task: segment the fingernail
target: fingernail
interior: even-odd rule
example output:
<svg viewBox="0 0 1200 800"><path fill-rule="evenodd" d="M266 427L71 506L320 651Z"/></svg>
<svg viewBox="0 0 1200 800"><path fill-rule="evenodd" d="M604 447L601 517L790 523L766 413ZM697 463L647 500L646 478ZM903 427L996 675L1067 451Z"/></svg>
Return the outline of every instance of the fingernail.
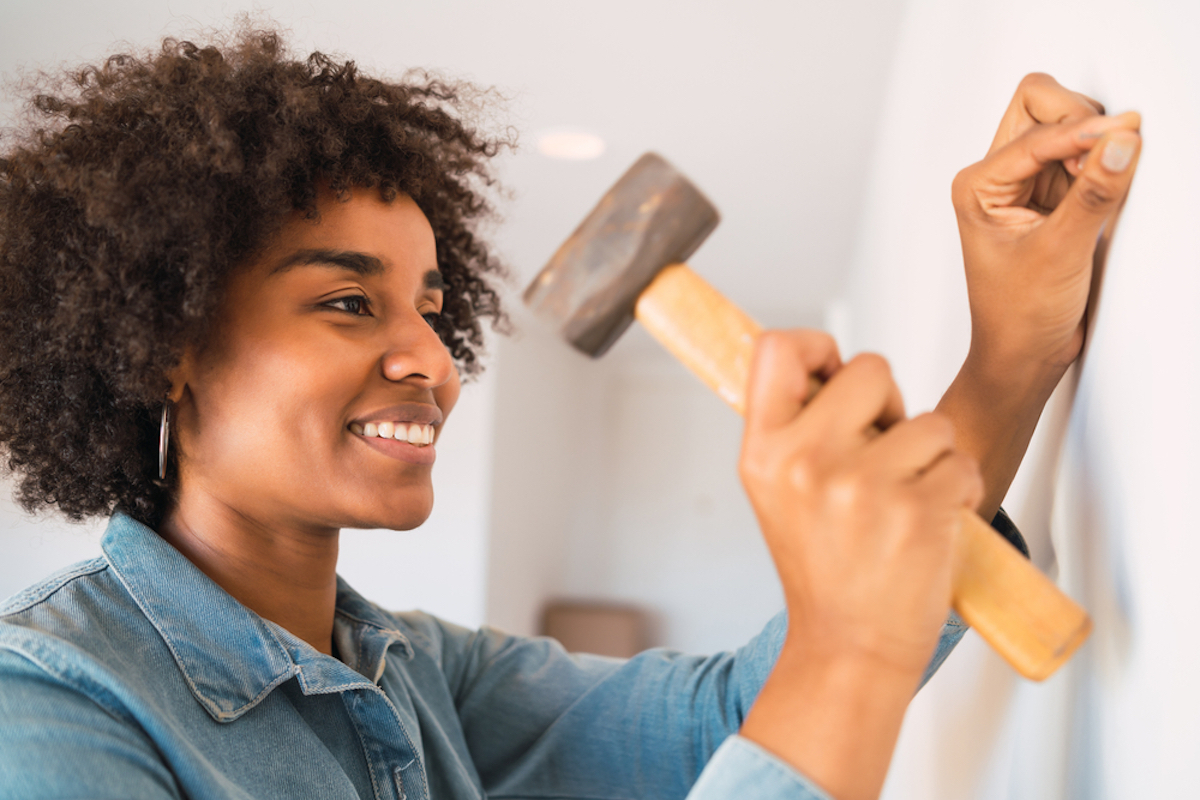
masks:
<svg viewBox="0 0 1200 800"><path fill-rule="evenodd" d="M1129 166L1135 151L1135 143L1129 137L1114 137L1106 143L1101 159L1101 165L1107 170L1114 173L1122 172Z"/></svg>

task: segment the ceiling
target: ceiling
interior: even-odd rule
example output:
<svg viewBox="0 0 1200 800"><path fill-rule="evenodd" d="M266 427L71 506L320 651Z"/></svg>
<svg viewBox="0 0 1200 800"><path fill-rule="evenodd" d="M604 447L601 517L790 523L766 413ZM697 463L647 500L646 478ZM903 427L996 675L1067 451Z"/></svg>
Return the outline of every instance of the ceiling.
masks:
<svg viewBox="0 0 1200 800"><path fill-rule="evenodd" d="M516 154L503 156L500 170L511 196L501 204L505 220L494 236L514 271L513 289L518 292L618 175L646 149L659 151L687 173L721 209L724 221L692 260L694 267L766 323L812 322L837 292L850 261L875 128L904 4L884 1L730 3L609 1L604 4L545 0L522 2L382 2L346 1L273 3L265 14L290 30L296 52L318 48L351 56L367 69L397 75L411 67L425 67L494 87L507 99L492 122L517 129L522 145ZM25 70L82 62L111 51L117 41L149 46L163 35L195 35L198 30L225 27L241 11L257 7L209 0L115 0L107 3L6 0L0 8L0 72L10 81ZM601 136L608 145L604 155L591 161L555 161L536 153L537 132L556 126L576 126ZM9 118L14 108L10 97L0 111Z"/></svg>

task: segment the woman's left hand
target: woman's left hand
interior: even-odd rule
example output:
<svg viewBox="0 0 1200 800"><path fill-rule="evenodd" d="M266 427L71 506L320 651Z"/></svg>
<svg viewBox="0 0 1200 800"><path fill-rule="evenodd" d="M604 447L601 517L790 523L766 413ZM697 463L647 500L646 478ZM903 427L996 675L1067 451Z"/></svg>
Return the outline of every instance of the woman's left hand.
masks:
<svg viewBox="0 0 1200 800"><path fill-rule="evenodd" d="M953 184L953 198L962 241L972 316L971 357L979 368L1014 379L1025 377L1048 384L1050 390L1081 350L1097 241L1106 227L1111 225L1129 189L1140 150L1140 115L1132 112L1113 117L1104 116L1103 106L1081 94L1067 90L1047 75L1028 75L1019 86L985 159L959 172Z"/></svg>
<svg viewBox="0 0 1200 800"><path fill-rule="evenodd" d="M937 407L956 425L956 447L978 459L987 492L977 511L989 520L998 508L1020 464L1046 401L1082 348L1094 268L1101 236L1109 234L1130 186L1140 150L1140 116L1132 112L1109 118L1099 103L1064 88L1047 75L1028 75L1018 88L985 159L959 172L953 183L953 197L962 242L972 322L971 346L965 363Z"/></svg>

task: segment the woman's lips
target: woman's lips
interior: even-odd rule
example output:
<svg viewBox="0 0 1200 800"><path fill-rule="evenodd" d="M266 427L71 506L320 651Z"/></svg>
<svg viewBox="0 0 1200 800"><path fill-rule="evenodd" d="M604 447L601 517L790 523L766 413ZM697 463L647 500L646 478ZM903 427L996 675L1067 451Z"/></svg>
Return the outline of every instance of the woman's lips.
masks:
<svg viewBox="0 0 1200 800"><path fill-rule="evenodd" d="M409 402L375 410L350 422L347 427L354 436L384 455L414 464L431 465L435 462L436 452L433 443L443 418L441 410L434 404L414 402Z"/></svg>
<svg viewBox="0 0 1200 800"><path fill-rule="evenodd" d="M369 423L392 422L403 422L408 424L437 425L443 421L443 414L438 406L430 403L409 402L378 409L362 415L350 421L351 426L355 424L364 426Z"/></svg>
<svg viewBox="0 0 1200 800"><path fill-rule="evenodd" d="M368 446L382 454L395 459L418 465L432 465L436 458L436 450L434 444L422 445L418 446L405 441L375 437L369 437L359 434L352 434L358 439Z"/></svg>
<svg viewBox="0 0 1200 800"><path fill-rule="evenodd" d="M405 441L416 446L422 446L432 444L435 437L435 430L432 424L411 423L402 421L393 422L385 420L378 422L369 422L362 424L355 422L350 424L351 432L369 438L394 439L398 441Z"/></svg>

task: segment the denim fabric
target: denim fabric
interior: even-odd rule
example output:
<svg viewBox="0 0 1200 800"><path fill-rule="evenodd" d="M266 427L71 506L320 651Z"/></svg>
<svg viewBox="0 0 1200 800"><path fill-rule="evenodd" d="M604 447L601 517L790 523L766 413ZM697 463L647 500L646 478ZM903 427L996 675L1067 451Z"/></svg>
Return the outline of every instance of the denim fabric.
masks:
<svg viewBox="0 0 1200 800"><path fill-rule="evenodd" d="M692 799L824 797L794 770L734 734L772 667L787 625L781 613L752 642L735 652L694 658L658 648L628 661L568 654L552 640L512 637L491 629L470 631L422 613L386 613L339 581L334 636L341 660L327 656L239 604L151 530L118 512L102 540L103 556L64 571L10 599L0 609L0 796L15 798L374 798L400 800L479 798L683 798L705 770ZM965 627L953 617L945 629L927 678L964 634Z"/></svg>
<svg viewBox="0 0 1200 800"><path fill-rule="evenodd" d="M727 800L731 798L752 798L756 800L833 800L830 796L787 765L752 742L739 736L732 736L724 742L713 756L688 796L688 800Z"/></svg>

